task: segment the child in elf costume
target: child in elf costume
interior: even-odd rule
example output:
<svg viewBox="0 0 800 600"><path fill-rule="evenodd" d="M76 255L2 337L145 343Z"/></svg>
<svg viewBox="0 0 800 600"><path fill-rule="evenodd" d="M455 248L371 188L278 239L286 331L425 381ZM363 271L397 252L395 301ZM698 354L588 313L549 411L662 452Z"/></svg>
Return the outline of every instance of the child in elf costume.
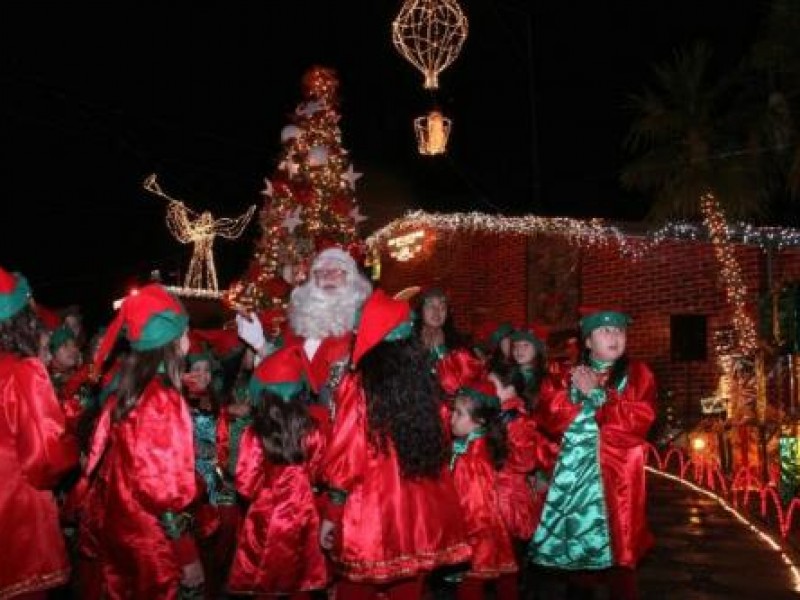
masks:
<svg viewBox="0 0 800 600"><path fill-rule="evenodd" d="M584 349L583 359L570 373L544 381L536 411L537 421L547 432L561 441L541 520L529 547L530 558L535 564L577 572L572 582L578 587L597 578L583 576L588 572L604 572L611 589L611 597L621 600L638 598L634 568L654 541L645 521L645 437L654 419L656 390L654 375L644 363L628 359L626 353L626 332L631 318L616 310L585 309L580 323Z"/></svg>
<svg viewBox="0 0 800 600"><path fill-rule="evenodd" d="M44 365L39 358L43 329L30 304L30 287L22 275L0 269L0 408L0 538L4 555L0 575L0 598L22 597L34 599L47 598L47 590L66 584L71 570L59 526L57 506L52 491L63 475L78 464L78 441L66 432L65 418Z"/></svg>
<svg viewBox="0 0 800 600"><path fill-rule="evenodd" d="M265 595L284 595L294 600L311 599L311 591L324 589L328 581L326 561L319 543L320 520L313 491L326 441L324 431L311 416L308 409L308 361L301 346L290 346L279 350L264 359L255 370L251 383L251 396L254 400L253 424L244 431L236 473L236 489L249 504L239 536L228 587L232 594Z"/></svg>
<svg viewBox="0 0 800 600"><path fill-rule="evenodd" d="M535 407L538 398L539 390L547 371L546 364L546 343L547 331L541 325L533 325L529 327L516 329L511 335L511 348L513 361L524 382L524 388L521 394L529 411Z"/></svg>
<svg viewBox="0 0 800 600"><path fill-rule="evenodd" d="M484 378L463 384L456 392L451 420L451 428L454 439L450 466L460 501L461 516L467 528L472 557L469 569L458 576L457 600L480 600L486 598L486 584L493 581L499 598L514 600L518 597L517 564L510 534L501 513L497 487L498 473L509 455L505 428L500 418L500 400L495 394L494 386Z"/></svg>
<svg viewBox="0 0 800 600"><path fill-rule="evenodd" d="M188 318L180 303L158 284L149 284L125 299L104 337L95 356L95 365L98 371L121 333L127 337L132 349L120 368L119 386L103 407L92 440L86 472L91 482L81 527L81 544L84 555L94 557L101 570L102 583L109 597L176 599L188 590L195 594L202 590L204 575L190 527L191 519L186 510L197 496L192 422L188 406L181 392L184 358L189 346L187 331Z"/></svg>

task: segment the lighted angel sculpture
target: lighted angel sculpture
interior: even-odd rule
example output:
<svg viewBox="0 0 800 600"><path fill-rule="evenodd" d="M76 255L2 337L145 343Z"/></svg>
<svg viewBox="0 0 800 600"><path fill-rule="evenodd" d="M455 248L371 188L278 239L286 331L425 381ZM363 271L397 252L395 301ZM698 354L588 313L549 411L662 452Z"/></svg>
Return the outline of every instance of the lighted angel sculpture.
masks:
<svg viewBox="0 0 800 600"><path fill-rule="evenodd" d="M183 244L194 243L192 256L184 282L184 288L218 291L218 283L212 250L214 239L218 235L231 240L237 239L242 233L254 214L256 206L252 205L245 213L236 218L227 218L215 219L208 210L199 214L186 207L182 201L170 197L163 192L156 179L156 174L151 174L144 182L144 189L167 200L168 204L166 221L170 232Z"/></svg>
<svg viewBox="0 0 800 600"><path fill-rule="evenodd" d="M424 89L438 89L438 75L456 59L468 34L468 22L456 0L406 0L392 25L392 35L393 43L397 50L423 74L425 80Z"/></svg>

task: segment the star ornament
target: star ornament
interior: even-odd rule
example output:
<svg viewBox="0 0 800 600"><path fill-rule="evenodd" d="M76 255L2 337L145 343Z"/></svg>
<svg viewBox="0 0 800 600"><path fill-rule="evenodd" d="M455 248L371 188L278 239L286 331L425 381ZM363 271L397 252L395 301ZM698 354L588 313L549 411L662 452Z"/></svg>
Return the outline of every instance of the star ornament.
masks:
<svg viewBox="0 0 800 600"><path fill-rule="evenodd" d="M354 188L356 181L364 174L354 171L352 163L345 172L341 174L341 179L348 183L350 188Z"/></svg>
<svg viewBox="0 0 800 600"><path fill-rule="evenodd" d="M298 173L300 169L300 165L294 161L288 158L280 162L278 168L284 170L288 173L289 177L294 177Z"/></svg>
<svg viewBox="0 0 800 600"><path fill-rule="evenodd" d="M349 215L356 225L368 219L368 217L360 213L360 206L355 206L349 213Z"/></svg>
<svg viewBox="0 0 800 600"><path fill-rule="evenodd" d="M317 112L323 109L325 105L324 101L317 100L307 102L296 110L297 114L300 114L306 117L310 117Z"/></svg>
<svg viewBox="0 0 800 600"><path fill-rule="evenodd" d="M272 197L274 192L273 186L270 180L265 177L264 180L264 189L260 193L260 194L268 197Z"/></svg>
<svg viewBox="0 0 800 600"><path fill-rule="evenodd" d="M288 213L282 222L282 226L288 230L290 234L293 234L295 229L302 223L302 219L300 217L301 208L299 207Z"/></svg>

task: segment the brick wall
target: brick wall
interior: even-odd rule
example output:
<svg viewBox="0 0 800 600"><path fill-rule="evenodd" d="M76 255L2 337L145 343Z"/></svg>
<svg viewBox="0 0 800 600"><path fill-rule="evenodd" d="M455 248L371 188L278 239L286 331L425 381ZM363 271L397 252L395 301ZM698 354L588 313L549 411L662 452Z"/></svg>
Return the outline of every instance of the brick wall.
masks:
<svg viewBox="0 0 800 600"><path fill-rule="evenodd" d="M629 353L652 365L662 390L670 390L688 418L698 413L698 397L715 390L718 378L718 369L713 357L713 333L730 325L731 316L712 246L705 242L667 241L635 258L623 256L615 245L580 249L577 263L579 303L595 306L619 306L633 316L635 322L629 332ZM446 289L459 330L472 331L487 319L523 321L542 320L540 311L530 293L533 277L539 282L541 272L531 272L532 249L563 244L563 239L545 235L530 238L481 232L470 233L429 232L421 253L407 262L398 262L383 254L380 286L392 293L411 285L435 285ZM703 315L707 317L707 361L673 362L670 350L670 315ZM757 246L736 246L736 252L747 287L747 297L754 319L757 299L767 288L767 254ZM773 284L800 280L800 248L774 251L771 261Z"/></svg>

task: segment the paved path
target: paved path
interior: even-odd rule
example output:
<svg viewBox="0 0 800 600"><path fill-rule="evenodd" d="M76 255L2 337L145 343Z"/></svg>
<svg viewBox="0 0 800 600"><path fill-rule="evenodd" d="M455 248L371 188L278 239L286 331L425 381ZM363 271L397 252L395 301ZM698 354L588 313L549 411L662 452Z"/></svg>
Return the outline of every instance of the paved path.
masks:
<svg viewBox="0 0 800 600"><path fill-rule="evenodd" d="M679 483L654 474L648 474L649 518L656 540L656 546L640 567L640 588L644 600L679 600L744 599L779 600L800 597L793 589L792 574L780 557L780 553L770 547L714 500Z"/></svg>

